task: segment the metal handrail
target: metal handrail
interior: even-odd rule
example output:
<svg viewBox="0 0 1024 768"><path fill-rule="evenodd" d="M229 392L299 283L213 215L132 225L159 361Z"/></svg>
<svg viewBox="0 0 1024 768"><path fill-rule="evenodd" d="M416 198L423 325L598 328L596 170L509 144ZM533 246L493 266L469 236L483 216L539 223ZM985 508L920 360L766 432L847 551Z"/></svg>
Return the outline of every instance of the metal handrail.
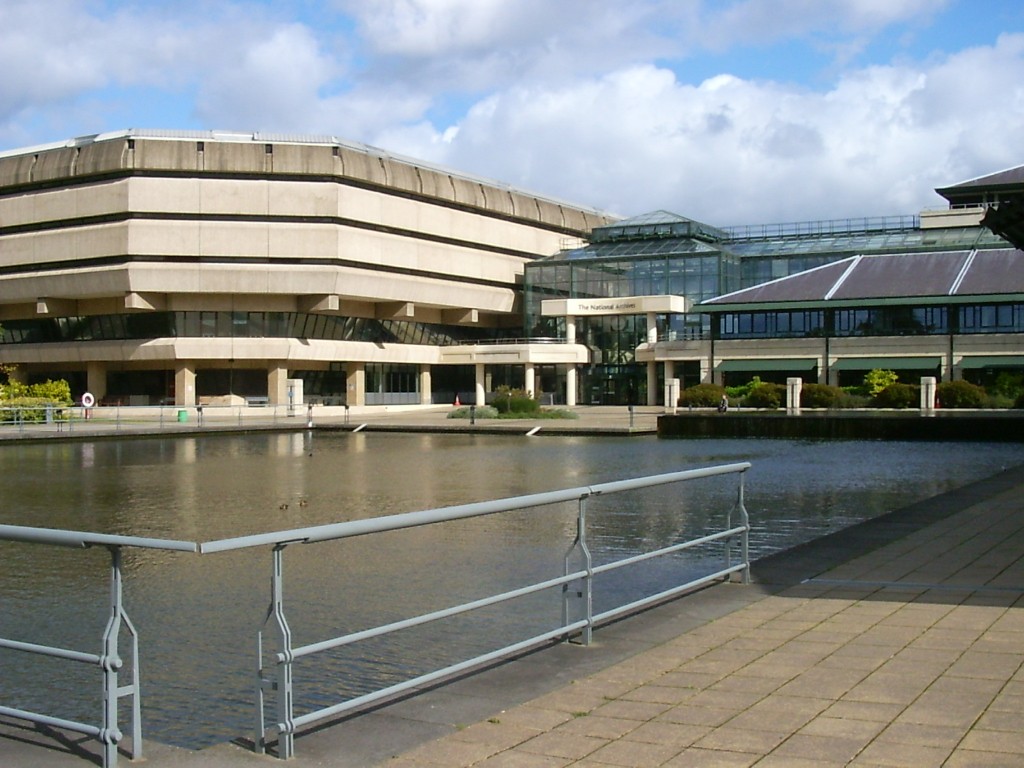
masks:
<svg viewBox="0 0 1024 768"><path fill-rule="evenodd" d="M121 697L132 697L132 760L140 759L142 755L141 708L139 670L138 633L126 613L123 602L122 547L134 547L196 553L198 545L192 542L9 525L0 525L0 541L5 541L76 548L107 547L111 556L110 582L110 613L102 637L102 653L96 654L0 638L0 648L50 657L100 667L103 677L103 710L101 726L59 718L32 711L0 706L0 714L38 724L60 728L91 737L102 743L103 768L116 768L118 745L123 736L118 719L118 702ZM124 663L119 647L119 636L122 626L131 634L131 683L119 687L118 674Z"/></svg>
<svg viewBox="0 0 1024 768"><path fill-rule="evenodd" d="M257 634L256 726L253 749L265 754L271 733L277 731L278 756L283 759L294 757L296 732L302 727L488 663L559 638L566 639L578 633L586 645L596 624L739 573L745 583L749 581L749 519L744 504L744 475L750 462L730 464L403 514L200 543L199 552L209 554L255 547L272 547L271 601ZM284 551L289 545L325 542L572 501L578 504L576 538L565 553L563 575L462 604L364 630L295 647L284 606ZM562 621L558 627L526 639L366 694L298 716L294 712L293 664L295 659L393 632L452 617L560 586L562 594ZM739 476L735 505L727 512L725 529L682 543L594 567L586 539L586 505L591 497L730 474ZM632 603L595 615L592 606L593 576L629 565L717 541L725 542L725 565L710 573ZM268 690L276 695L276 718L268 725L265 710ZM580 599L584 617L573 622L569 618L572 598ZM267 630L273 630L276 649L264 656L264 637ZM740 562L732 564L731 543L738 536L740 541ZM581 559L582 567L570 568L570 561ZM568 590L572 583L581 583L579 591ZM733 525L733 516L738 515L739 525Z"/></svg>

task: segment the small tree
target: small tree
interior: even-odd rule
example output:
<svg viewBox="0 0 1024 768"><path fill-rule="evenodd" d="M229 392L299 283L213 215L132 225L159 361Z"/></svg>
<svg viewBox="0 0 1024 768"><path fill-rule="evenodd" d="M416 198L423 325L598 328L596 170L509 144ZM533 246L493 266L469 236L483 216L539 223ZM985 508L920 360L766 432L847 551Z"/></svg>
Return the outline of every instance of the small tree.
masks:
<svg viewBox="0 0 1024 768"><path fill-rule="evenodd" d="M872 401L875 406L883 408L910 408L918 404L920 396L918 387L912 385L895 382L875 394Z"/></svg>
<svg viewBox="0 0 1024 768"><path fill-rule="evenodd" d="M540 404L525 391L518 389L512 389L506 386L500 386L491 404L499 413L533 413L540 410Z"/></svg>
<svg viewBox="0 0 1024 768"><path fill-rule="evenodd" d="M984 405L986 394L983 388L963 380L938 383L936 393L941 408L979 408Z"/></svg>
<svg viewBox="0 0 1024 768"><path fill-rule="evenodd" d="M804 383L801 392L801 406L809 408L833 408L840 407L846 395L841 388L824 384L812 383Z"/></svg>
<svg viewBox="0 0 1024 768"><path fill-rule="evenodd" d="M864 376L864 385L867 390L867 394L873 397L877 395L889 386L898 382L898 376L893 370L879 369L872 369Z"/></svg>
<svg viewBox="0 0 1024 768"><path fill-rule="evenodd" d="M775 409L781 407L786 397L786 387L780 384L761 382L749 390L743 402L746 407Z"/></svg>
<svg viewBox="0 0 1024 768"><path fill-rule="evenodd" d="M726 391L723 387L709 383L701 383L682 390L679 397L678 404L685 407L717 407Z"/></svg>

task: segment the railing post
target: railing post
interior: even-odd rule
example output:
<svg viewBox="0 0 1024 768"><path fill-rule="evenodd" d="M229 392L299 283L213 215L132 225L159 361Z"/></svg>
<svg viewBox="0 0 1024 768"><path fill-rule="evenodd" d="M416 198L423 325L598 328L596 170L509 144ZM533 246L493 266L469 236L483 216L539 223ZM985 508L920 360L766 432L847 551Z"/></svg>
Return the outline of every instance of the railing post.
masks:
<svg viewBox="0 0 1024 768"><path fill-rule="evenodd" d="M565 555L563 575L568 575L572 569L570 560L574 551L578 548L583 558L583 566L586 572L583 588L576 596L583 599L584 612L587 625L582 632L582 641L583 645L590 645L592 638L593 619L592 598L593 570L592 557L586 542L586 495L579 497L578 505L576 538ZM562 622L564 627L570 623L569 610L569 585L565 584L562 588L563 597L562 614Z"/></svg>
<svg viewBox="0 0 1024 768"><path fill-rule="evenodd" d="M750 528L749 516L744 503L744 495L746 470L739 472L739 478L738 499L737 504L741 520L744 529L741 539L741 555L745 567L742 573L742 584L750 584L749 532Z"/></svg>
<svg viewBox="0 0 1024 768"><path fill-rule="evenodd" d="M114 768L117 763L117 745L123 735L118 727L118 671L123 663L118 653L119 634L123 612L123 602L121 560L121 547L110 545L111 561L110 590L110 613L103 637L103 647L100 663L103 674L103 696L104 706L102 726L99 738L102 744L104 768Z"/></svg>
<svg viewBox="0 0 1024 768"><path fill-rule="evenodd" d="M282 760L294 757L294 740L292 666L293 659L291 631L284 613L283 580L283 554L287 543L274 545L272 556L271 602L265 619L257 637L259 669L257 683L257 730L254 741L257 753L264 753L266 746L266 725L264 715L264 688L269 681L276 693L277 705L277 721L279 725L278 744L278 755ZM277 662L273 680L266 681L263 676L263 629L272 621L277 633L279 650L283 660Z"/></svg>

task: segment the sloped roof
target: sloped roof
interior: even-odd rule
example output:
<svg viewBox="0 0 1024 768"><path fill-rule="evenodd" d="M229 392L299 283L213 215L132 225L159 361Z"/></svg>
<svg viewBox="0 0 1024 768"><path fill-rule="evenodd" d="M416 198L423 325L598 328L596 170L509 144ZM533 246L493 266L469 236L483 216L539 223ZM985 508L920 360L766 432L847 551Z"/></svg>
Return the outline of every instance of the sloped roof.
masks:
<svg viewBox="0 0 1024 768"><path fill-rule="evenodd" d="M969 250L906 254L860 255L704 301L697 307L712 311L760 308L766 305L853 305L873 303L911 303L926 298L942 301L958 297L1015 297L1024 295L1024 251L1008 248L978 251Z"/></svg>
<svg viewBox="0 0 1024 768"><path fill-rule="evenodd" d="M975 178L937 189L938 194L942 194L947 191L965 191L977 188L984 188L1014 186L1024 186L1024 166L1018 166Z"/></svg>

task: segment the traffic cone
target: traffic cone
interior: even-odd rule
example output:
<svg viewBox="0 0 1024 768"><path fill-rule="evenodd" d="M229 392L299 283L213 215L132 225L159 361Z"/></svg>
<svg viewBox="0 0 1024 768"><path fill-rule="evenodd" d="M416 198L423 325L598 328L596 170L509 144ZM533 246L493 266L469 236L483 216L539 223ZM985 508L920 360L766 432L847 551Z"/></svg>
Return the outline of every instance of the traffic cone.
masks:
<svg viewBox="0 0 1024 768"><path fill-rule="evenodd" d="M460 407L461 405L460 400L458 394L456 394L454 405L456 407Z"/></svg>

